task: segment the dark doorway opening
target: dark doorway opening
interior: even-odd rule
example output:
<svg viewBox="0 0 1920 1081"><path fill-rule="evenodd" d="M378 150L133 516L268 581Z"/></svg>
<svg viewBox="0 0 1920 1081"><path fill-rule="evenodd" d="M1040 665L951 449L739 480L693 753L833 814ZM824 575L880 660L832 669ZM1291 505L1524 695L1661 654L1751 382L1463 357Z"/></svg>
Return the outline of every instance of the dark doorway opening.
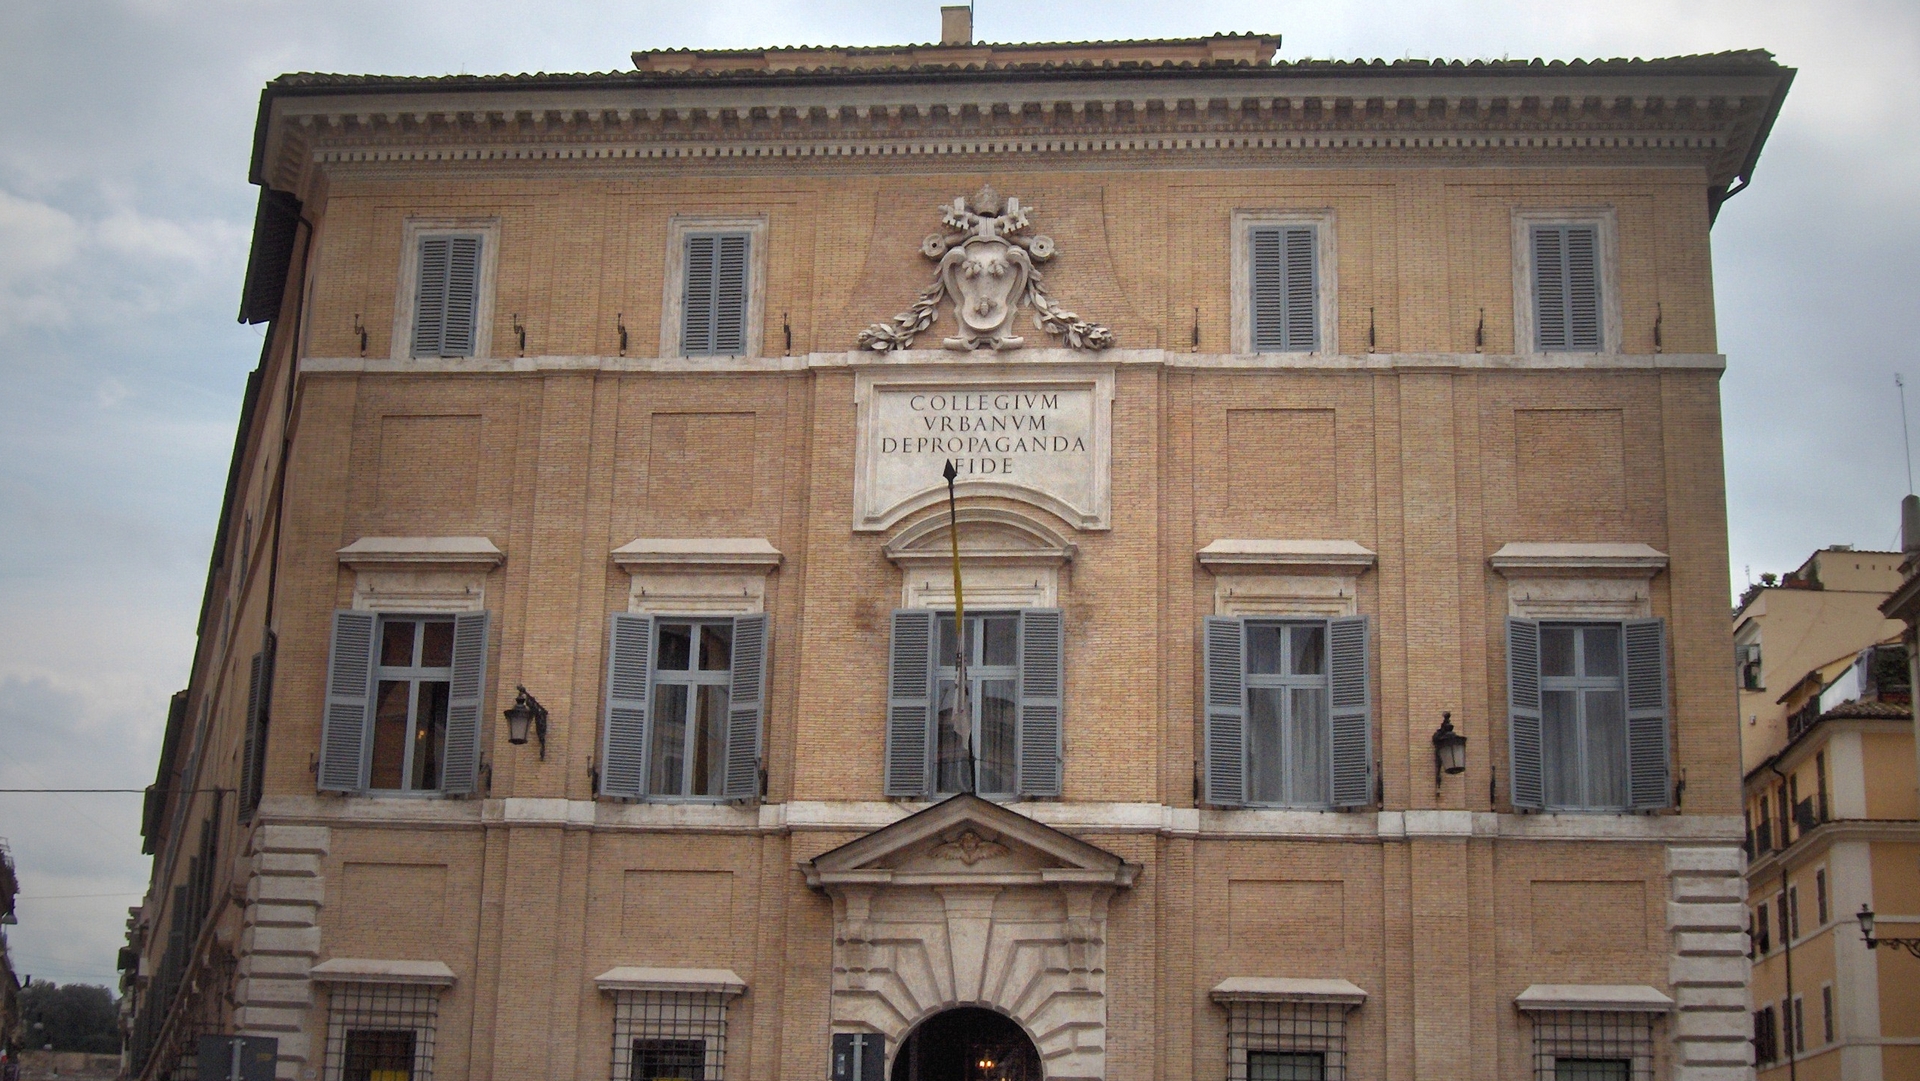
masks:
<svg viewBox="0 0 1920 1081"><path fill-rule="evenodd" d="M1045 1081L1039 1055L1032 1041L1015 1022L991 1010L962 1006L929 1017L906 1038L896 1057L891 1081Z"/></svg>

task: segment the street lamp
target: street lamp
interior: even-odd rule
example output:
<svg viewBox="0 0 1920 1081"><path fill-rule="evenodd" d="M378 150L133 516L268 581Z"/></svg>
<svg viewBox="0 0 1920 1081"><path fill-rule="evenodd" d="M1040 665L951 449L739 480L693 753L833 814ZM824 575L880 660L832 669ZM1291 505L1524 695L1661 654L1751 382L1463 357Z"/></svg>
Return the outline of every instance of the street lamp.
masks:
<svg viewBox="0 0 1920 1081"><path fill-rule="evenodd" d="M530 725L539 741L541 761L546 760L546 743L549 713L524 686L516 685L517 695L513 705L506 710L504 715L508 725L509 744L522 745L528 743Z"/></svg>
<svg viewBox="0 0 1920 1081"><path fill-rule="evenodd" d="M1886 937L1876 938L1873 933L1875 925L1875 914L1867 904L1863 903L1857 916L1867 947L1871 950L1876 949L1881 945L1890 945L1903 950L1920 960L1920 938Z"/></svg>
<svg viewBox="0 0 1920 1081"><path fill-rule="evenodd" d="M1437 789L1442 781L1442 775L1456 775L1465 771L1465 748L1468 738L1455 730L1450 720L1450 712L1443 712L1443 723L1432 736L1436 762L1435 780Z"/></svg>

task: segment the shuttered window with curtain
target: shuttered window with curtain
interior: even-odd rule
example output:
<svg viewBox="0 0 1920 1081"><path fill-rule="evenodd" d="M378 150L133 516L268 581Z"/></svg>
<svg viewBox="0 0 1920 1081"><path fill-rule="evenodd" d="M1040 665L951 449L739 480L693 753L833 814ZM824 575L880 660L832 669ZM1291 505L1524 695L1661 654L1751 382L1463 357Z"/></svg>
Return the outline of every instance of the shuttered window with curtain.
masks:
<svg viewBox="0 0 1920 1081"><path fill-rule="evenodd" d="M968 614L965 645L961 646L951 612L906 608L893 612L885 757L885 792L889 797L921 799L962 791L997 797L1055 797L1062 792L1064 732L1064 617L1057 607ZM959 648L968 650L968 710L957 711L956 661Z"/></svg>
<svg viewBox="0 0 1920 1081"><path fill-rule="evenodd" d="M1535 321L1535 350L1540 351L1599 351L1603 348L1602 335L1599 254L1599 230L1595 225L1536 225L1531 227L1532 279Z"/></svg>
<svg viewBox="0 0 1920 1081"><path fill-rule="evenodd" d="M1508 693L1511 800L1519 810L1658 810L1671 800L1668 680L1664 621L1660 619L1567 623L1508 620Z"/></svg>
<svg viewBox="0 0 1920 1081"><path fill-rule="evenodd" d="M466 357L474 355L482 238L479 234L435 234L420 237L414 325L411 354L414 358L443 357Z"/></svg>
<svg viewBox="0 0 1920 1081"><path fill-rule="evenodd" d="M1314 352L1320 348L1316 227L1309 225L1256 226L1249 230L1251 343L1255 352Z"/></svg>
<svg viewBox="0 0 1920 1081"><path fill-rule="evenodd" d="M632 799L747 800L759 797L769 624L762 613L716 618L617 613L611 619L599 770L601 795Z"/></svg>
<svg viewBox="0 0 1920 1081"><path fill-rule="evenodd" d="M437 792L447 795L471 795L478 783L489 630L486 612L414 617L343 609L334 613L318 769L320 790L343 792Z"/></svg>
<svg viewBox="0 0 1920 1081"><path fill-rule="evenodd" d="M743 355L746 350L748 299L748 262L750 238L747 232L690 233L685 240L682 327L682 354L688 356L719 355Z"/></svg>
<svg viewBox="0 0 1920 1081"><path fill-rule="evenodd" d="M1373 802L1368 622L1365 617L1302 619L1208 616L1203 632L1206 802L1216 806L1358 807Z"/></svg>

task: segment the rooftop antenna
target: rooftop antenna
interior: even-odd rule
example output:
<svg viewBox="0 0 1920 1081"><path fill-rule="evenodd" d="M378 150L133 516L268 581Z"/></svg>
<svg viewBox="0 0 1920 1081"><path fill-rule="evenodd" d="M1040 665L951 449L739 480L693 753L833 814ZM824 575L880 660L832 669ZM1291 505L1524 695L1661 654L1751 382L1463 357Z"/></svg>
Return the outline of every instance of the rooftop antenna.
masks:
<svg viewBox="0 0 1920 1081"><path fill-rule="evenodd" d="M1909 483L1909 495L1914 494L1915 490L1909 429L1904 394L1904 380L1901 374L1895 372L1894 379L1900 397L1903 438L1903 443L1906 454L1906 460Z"/></svg>

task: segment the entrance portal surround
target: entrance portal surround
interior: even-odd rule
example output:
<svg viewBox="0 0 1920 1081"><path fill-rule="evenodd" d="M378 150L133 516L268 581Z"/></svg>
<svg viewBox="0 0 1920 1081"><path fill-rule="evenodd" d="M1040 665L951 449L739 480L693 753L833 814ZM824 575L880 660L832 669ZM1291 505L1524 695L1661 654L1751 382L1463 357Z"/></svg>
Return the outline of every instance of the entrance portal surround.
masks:
<svg viewBox="0 0 1920 1081"><path fill-rule="evenodd" d="M1105 850L973 795L958 795L801 864L809 885L825 891L832 900L835 931L830 1019L833 1032L878 1032L886 1038L889 1067L905 1036L923 1019L954 1006L983 1006L1017 1021L1038 1047L1049 1081L1089 1081L1105 1077L1107 909L1114 891L1130 887L1141 868Z"/></svg>

